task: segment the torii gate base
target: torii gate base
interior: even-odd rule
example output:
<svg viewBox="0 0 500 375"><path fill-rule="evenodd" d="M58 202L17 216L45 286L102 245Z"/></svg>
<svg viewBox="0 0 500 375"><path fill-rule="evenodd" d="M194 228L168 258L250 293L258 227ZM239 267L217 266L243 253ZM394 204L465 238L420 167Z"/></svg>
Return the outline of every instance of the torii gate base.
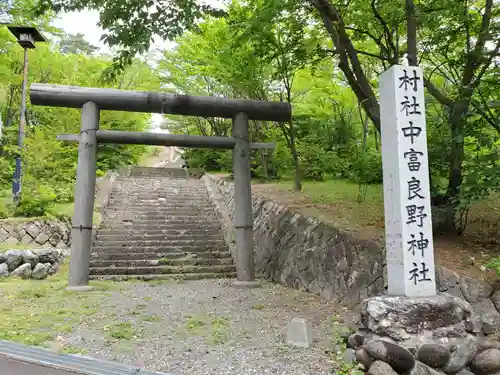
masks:
<svg viewBox="0 0 500 375"><path fill-rule="evenodd" d="M37 84L33 84L29 93L32 105L40 105L82 108L80 135L71 138L78 141L78 160L72 229L69 277L67 290L80 292L93 289L89 285L90 258L92 243L92 228L96 172L97 142L110 143L152 144L170 146L180 146L212 148L233 148L233 164L235 199L235 212L233 220L236 234L236 261L237 280L232 283L234 287L256 287L260 285L255 279L253 245L253 233L250 170L250 147L248 129L248 119L276 121L288 121L291 117L290 106L286 103L191 96L90 88ZM232 137L199 137L104 131L99 131L100 109L179 114L209 117L233 118ZM256 148L269 148L264 144L251 144Z"/></svg>

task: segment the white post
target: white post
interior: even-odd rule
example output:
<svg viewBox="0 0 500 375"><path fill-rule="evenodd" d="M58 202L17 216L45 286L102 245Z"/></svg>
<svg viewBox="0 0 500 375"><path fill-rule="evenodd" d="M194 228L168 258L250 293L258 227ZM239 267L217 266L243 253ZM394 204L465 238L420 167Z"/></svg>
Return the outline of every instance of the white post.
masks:
<svg viewBox="0 0 500 375"><path fill-rule="evenodd" d="M380 98L385 219L388 285L389 295L418 296L432 296L436 294L430 196L426 126L424 100L423 76L421 68L395 65L383 73L380 79Z"/></svg>

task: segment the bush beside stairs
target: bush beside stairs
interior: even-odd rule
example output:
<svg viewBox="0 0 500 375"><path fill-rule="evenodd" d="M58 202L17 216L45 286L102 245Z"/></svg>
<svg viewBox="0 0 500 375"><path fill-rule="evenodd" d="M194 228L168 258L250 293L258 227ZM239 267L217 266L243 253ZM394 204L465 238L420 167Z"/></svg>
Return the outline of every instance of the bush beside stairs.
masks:
<svg viewBox="0 0 500 375"><path fill-rule="evenodd" d="M136 279L193 279L235 277L235 268L212 204L209 199L204 182L198 178L186 178L185 170L179 169L134 167L128 177L119 177L116 181L110 196L104 219L96 236L92 249L90 274L92 279L111 279L115 280Z"/></svg>

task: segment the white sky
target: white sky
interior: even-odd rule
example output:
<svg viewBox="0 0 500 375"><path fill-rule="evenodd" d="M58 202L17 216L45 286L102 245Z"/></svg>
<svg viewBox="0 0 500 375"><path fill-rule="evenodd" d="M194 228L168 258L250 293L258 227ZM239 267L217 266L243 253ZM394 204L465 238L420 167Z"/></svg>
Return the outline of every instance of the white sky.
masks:
<svg viewBox="0 0 500 375"><path fill-rule="evenodd" d="M104 45L100 40L101 35L103 34L103 30L97 26L99 19L99 13L96 11L90 11L86 10L81 12L70 12L62 14L58 20L54 22L54 26L61 28L68 33L75 34L80 33L84 35L86 40L92 44L102 48Z"/></svg>

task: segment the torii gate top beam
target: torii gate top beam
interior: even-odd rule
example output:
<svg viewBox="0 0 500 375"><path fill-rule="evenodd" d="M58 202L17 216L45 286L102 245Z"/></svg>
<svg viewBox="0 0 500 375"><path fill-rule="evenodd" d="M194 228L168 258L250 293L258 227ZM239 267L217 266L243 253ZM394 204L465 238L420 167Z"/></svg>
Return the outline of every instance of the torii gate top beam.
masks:
<svg viewBox="0 0 500 375"><path fill-rule="evenodd" d="M94 88L33 83L30 87L30 97L32 105L39 105L59 107L81 108L86 102L94 102L102 110L109 110L171 114L208 117L234 118L238 113L245 113L251 120L286 121L291 120L291 106L285 102L271 102L267 101L231 99L220 97L193 96L176 94L118 90L105 88Z"/></svg>

